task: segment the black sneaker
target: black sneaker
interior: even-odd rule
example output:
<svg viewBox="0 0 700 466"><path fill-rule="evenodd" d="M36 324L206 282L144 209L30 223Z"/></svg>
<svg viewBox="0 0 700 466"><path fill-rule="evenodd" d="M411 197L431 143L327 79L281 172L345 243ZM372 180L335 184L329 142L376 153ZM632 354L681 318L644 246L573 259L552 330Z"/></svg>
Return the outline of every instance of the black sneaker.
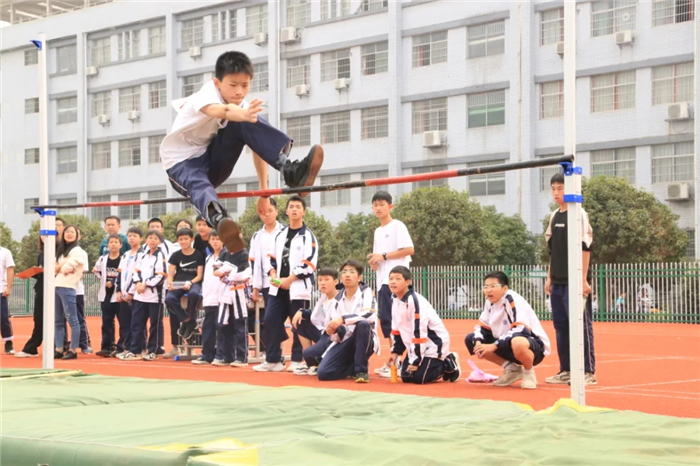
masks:
<svg viewBox="0 0 700 466"><path fill-rule="evenodd" d="M457 353L449 353L445 358L445 371L443 375L443 380L451 382L456 382L459 380L461 373L461 369L459 361L459 357Z"/></svg>
<svg viewBox="0 0 700 466"><path fill-rule="evenodd" d="M15 354L15 351L13 347L13 342L10 340L9 340L5 342L4 350L6 354L10 355Z"/></svg>
<svg viewBox="0 0 700 466"><path fill-rule="evenodd" d="M75 351L71 350L70 350L66 352L61 359L64 360L68 360L77 359L77 354Z"/></svg>
<svg viewBox="0 0 700 466"><path fill-rule="evenodd" d="M183 322L178 330L178 333L183 340L188 340L192 335L197 325L195 320L191 320L186 322Z"/></svg>
<svg viewBox="0 0 700 466"><path fill-rule="evenodd" d="M111 350L100 350L95 353L96 356L103 357L108 358L106 357L111 357Z"/></svg>
<svg viewBox="0 0 700 466"><path fill-rule="evenodd" d="M295 187L310 186L314 184L316 177L320 170L323 163L324 156L324 152L321 145L313 145L307 155L304 159L292 161L288 160L281 169L286 185L293 188ZM308 196L309 192L299 194L303 197Z"/></svg>
<svg viewBox="0 0 700 466"><path fill-rule="evenodd" d="M365 372L360 372L355 375L355 382L358 383L369 383L369 377L367 373Z"/></svg>
<svg viewBox="0 0 700 466"><path fill-rule="evenodd" d="M64 355L64 352L63 352L56 350L55 349L54 355L54 359L62 359Z"/></svg>

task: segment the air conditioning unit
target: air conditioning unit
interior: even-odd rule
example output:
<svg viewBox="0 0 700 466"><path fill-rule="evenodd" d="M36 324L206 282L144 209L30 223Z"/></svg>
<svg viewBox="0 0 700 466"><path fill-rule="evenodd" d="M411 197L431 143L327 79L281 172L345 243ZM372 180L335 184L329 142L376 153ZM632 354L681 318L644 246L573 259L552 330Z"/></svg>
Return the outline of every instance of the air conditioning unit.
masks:
<svg viewBox="0 0 700 466"><path fill-rule="evenodd" d="M195 59L199 57L201 57L201 47L199 46L194 46L189 48L189 57Z"/></svg>
<svg viewBox="0 0 700 466"><path fill-rule="evenodd" d="M627 30L623 31L615 32L615 41L618 46L629 44L632 44L634 39L634 32L631 30Z"/></svg>
<svg viewBox="0 0 700 466"><path fill-rule="evenodd" d="M295 88L295 94L300 97L309 95L309 86L305 84L300 84L302 85L296 85Z"/></svg>
<svg viewBox="0 0 700 466"><path fill-rule="evenodd" d="M667 106L667 121L679 121L688 120L692 118L691 111L691 105L687 102L682 102L678 103L671 104Z"/></svg>
<svg viewBox="0 0 700 466"><path fill-rule="evenodd" d="M259 32L254 35L254 44L260 46L266 43L268 39L268 37L267 33L263 32Z"/></svg>
<svg viewBox="0 0 700 466"><path fill-rule="evenodd" d="M94 76L98 74L98 68L95 66L87 66L85 72L87 76Z"/></svg>
<svg viewBox="0 0 700 466"><path fill-rule="evenodd" d="M689 183L671 183L667 185L667 190L666 199L669 201L681 201L690 199L690 188Z"/></svg>
<svg viewBox="0 0 700 466"><path fill-rule="evenodd" d="M134 121L139 119L140 117L140 111L134 110L127 112L127 117L130 121Z"/></svg>
<svg viewBox="0 0 700 466"><path fill-rule="evenodd" d="M556 50L558 55L563 56L564 54L564 42L557 42L556 45Z"/></svg>
<svg viewBox="0 0 700 466"><path fill-rule="evenodd" d="M286 27L280 29L280 40L279 38L280 43L289 43L298 41L299 39L297 28L293 27Z"/></svg>
<svg viewBox="0 0 700 466"><path fill-rule="evenodd" d="M110 116L108 115L103 114L97 116L97 123L103 126L108 125L110 122Z"/></svg>
<svg viewBox="0 0 700 466"><path fill-rule="evenodd" d="M440 131L427 131L423 133L423 147L433 148L436 147L440 147L444 145L442 140Z"/></svg>
<svg viewBox="0 0 700 466"><path fill-rule="evenodd" d="M349 87L350 80L347 78L339 78L334 80L334 86L336 90L340 91Z"/></svg>

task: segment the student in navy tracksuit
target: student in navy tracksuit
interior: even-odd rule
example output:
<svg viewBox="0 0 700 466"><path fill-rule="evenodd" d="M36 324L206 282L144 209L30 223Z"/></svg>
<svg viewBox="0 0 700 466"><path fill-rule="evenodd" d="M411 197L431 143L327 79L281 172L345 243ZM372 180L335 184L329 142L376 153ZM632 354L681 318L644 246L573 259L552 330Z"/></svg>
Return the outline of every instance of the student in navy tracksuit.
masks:
<svg viewBox="0 0 700 466"><path fill-rule="evenodd" d="M344 288L337 294L326 318L327 324L325 331L331 338L331 343L327 350L321 355L322 359L318 368L318 379L322 381L343 379L349 376L354 377L357 383L369 383L368 362L371 355L379 350L379 339L376 331L377 307L375 298L371 288L362 281L363 265L352 259L345 262L340 268L341 280ZM313 347L305 351L308 357Z"/></svg>
<svg viewBox="0 0 700 466"><path fill-rule="evenodd" d="M146 345L144 344L146 324L150 319L150 326L147 345L147 354L143 356L143 360L155 360L158 347L158 320L162 319L163 307L162 293L166 275L166 264L164 254L158 247L162 238L159 232L151 229L146 236L146 243L149 249L146 253L139 253L129 288L129 294L133 296L134 304L132 319L132 339L129 351L120 358L126 361L142 359L141 353Z"/></svg>
<svg viewBox="0 0 700 466"><path fill-rule="evenodd" d="M318 247L315 235L302 221L306 211L306 204L301 196L293 195L287 201L286 212L289 218L289 226L282 229L276 236L274 250L269 256L265 269L271 279L271 285L265 317L265 329L263 335L266 345L266 362L253 368L260 372L278 372L284 370L284 366L281 362L281 343L288 339L285 327L286 318L293 318L298 310L310 308L311 293L314 283L314 274L318 258ZM304 364L300 355L293 355L292 363L287 370L293 371Z"/></svg>
<svg viewBox="0 0 700 466"><path fill-rule="evenodd" d="M101 256L97 261L93 269L93 273L100 279L100 287L98 293L98 300L101 306L102 320L102 330L101 349L95 355L102 357L109 357L116 355L115 342L115 327L114 322L119 313L120 304L117 300L117 296L115 292L115 283L119 274L119 267L121 258L120 251L122 245L121 236L114 234L110 234L108 240L108 253Z"/></svg>
<svg viewBox="0 0 700 466"><path fill-rule="evenodd" d="M131 327L133 300L133 296L128 294L128 288L130 284L135 267L136 261L141 251L141 241L143 237L143 233L141 229L137 227L129 227L127 234L127 242L131 249L124 253L121 258L119 266L119 273L115 283L116 297L117 301L120 305L118 316L119 328L119 338L117 342L117 357L128 351L131 341Z"/></svg>
<svg viewBox="0 0 700 466"><path fill-rule="evenodd" d="M209 233L209 242L213 250L206 258L204 268L202 286L202 297L205 314L201 329L202 337L202 351L200 357L192 361L193 364L200 365L204 364L225 365L229 364L221 364L216 359L218 335L217 332L217 325L220 301L226 285L219 278L214 275L215 271L222 265L219 258L223 250L223 244L220 239L217 232L214 230Z"/></svg>
<svg viewBox="0 0 700 466"><path fill-rule="evenodd" d="M248 345L247 316L248 291L250 284L250 277L251 271L248 259L248 251L245 249L234 254L226 252L222 255L222 265L216 273L226 285L220 301L218 320L218 326L222 333L222 351L217 353L217 359L225 360L232 359L231 366L236 367L246 367L248 363Z"/></svg>

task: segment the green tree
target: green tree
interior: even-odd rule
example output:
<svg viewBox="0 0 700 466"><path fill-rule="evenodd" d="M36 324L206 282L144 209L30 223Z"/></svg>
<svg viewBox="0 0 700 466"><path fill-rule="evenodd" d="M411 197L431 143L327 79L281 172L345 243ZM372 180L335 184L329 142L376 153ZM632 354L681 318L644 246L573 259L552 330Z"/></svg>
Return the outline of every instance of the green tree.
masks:
<svg viewBox="0 0 700 466"><path fill-rule="evenodd" d="M72 225L76 226L81 230L82 236L80 243L82 248L87 252L90 263L88 271L90 270L99 256L99 246L106 233L100 221L96 220L92 221L87 217L82 215L62 214L61 218L65 220L66 225ZM22 271L23 270L36 264L39 250L38 244L40 222L37 220L31 224L29 231L22 239L20 257L19 263Z"/></svg>
<svg viewBox="0 0 700 466"><path fill-rule="evenodd" d="M530 232L525 224L519 216L507 216L496 211L494 207L490 206L485 208L486 211L489 215L490 228L495 232L499 242L498 251L494 264L517 265L535 264L536 260L538 244L538 239Z"/></svg>
<svg viewBox="0 0 700 466"><path fill-rule="evenodd" d="M12 238L12 232L8 226L4 222L0 222L0 246L8 249L12 256L16 264L15 272L19 271L24 269L19 269L18 261L20 256L20 243L16 241Z"/></svg>
<svg viewBox="0 0 700 466"><path fill-rule="evenodd" d="M168 213L159 217L162 221L164 226L164 235L166 239L174 243L177 241L176 234L176 227L178 222L184 219L190 221L193 225L193 229L195 236L197 233L194 220L195 216L193 208L189 208L189 209L179 212ZM129 226L136 226L142 229L145 235L148 229L148 220L143 220L145 221L133 222Z"/></svg>
<svg viewBox="0 0 700 466"><path fill-rule="evenodd" d="M373 214L361 214L348 214L346 218L336 226L334 234L338 252L337 255L341 262L349 258L354 258L364 263L368 254L372 252L374 237L374 232L380 225L379 219Z"/></svg>
<svg viewBox="0 0 700 466"><path fill-rule="evenodd" d="M319 245L319 254L318 267L329 266L334 267L338 266L341 260L338 251L337 243L332 225L327 219L308 208L309 199L306 199L307 205L306 213L304 219L305 224L312 230L316 237ZM258 215L256 209L256 203L252 203L241 215L238 220L240 226L245 240L249 246L252 235L261 228L263 224ZM279 210L278 221L288 225L288 218L285 212L286 204L288 197L286 196L275 198Z"/></svg>
<svg viewBox="0 0 700 466"><path fill-rule="evenodd" d="M596 263L623 263L668 262L686 260L685 255L688 237L677 225L678 216L673 213L669 207L657 199L654 194L632 186L622 178L601 176L583 181L583 207L588 214L593 231L592 261ZM541 248L541 256L545 256L546 246L543 241ZM543 221L545 230L549 220L548 214Z"/></svg>

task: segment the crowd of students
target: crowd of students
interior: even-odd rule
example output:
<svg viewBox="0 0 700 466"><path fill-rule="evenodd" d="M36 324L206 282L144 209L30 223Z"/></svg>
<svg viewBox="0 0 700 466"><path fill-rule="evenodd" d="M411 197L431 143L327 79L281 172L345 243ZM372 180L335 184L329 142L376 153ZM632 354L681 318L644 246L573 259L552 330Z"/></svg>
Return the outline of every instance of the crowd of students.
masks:
<svg viewBox="0 0 700 466"><path fill-rule="evenodd" d="M449 332L427 299L413 290L409 266L414 247L406 225L391 217L392 197L381 190L372 199L373 209L381 224L375 231L373 251L365 261L376 273L376 293L363 280L364 264L352 258L337 267L317 267L319 245L314 233L303 223L307 205L302 197L291 196L285 206L290 225L278 223L276 201L259 214L264 226L252 236L249 249L230 254L217 234L201 216L196 219L197 235L187 219L177 223L177 244L164 240L162 220L152 218L145 234L137 227L129 227L126 235L119 234L120 220L112 215L104 220L107 235L100 248L100 256L92 268L79 244L80 230L57 219L58 242L55 267L56 283L55 358L76 359L80 348L84 354L92 352L85 323L83 273L90 270L101 279L98 295L102 313L102 339L97 355L129 361L172 357L180 353L181 340L189 340L197 329L199 308L203 310L201 355L192 363L240 367L248 366L249 333L256 317L249 310L260 300L261 347L265 361L252 369L259 372L291 371L298 375L314 375L320 380L337 380L352 376L356 382L369 382L369 359L380 351L380 336L388 340L391 351L384 365L374 371L380 377L392 377L392 366L405 383L430 383L441 379L454 382L461 376L457 352L451 352ZM503 367L503 372L493 385L506 386L521 380L521 388L532 389L538 385L533 369L550 353L549 339L528 301L509 288L508 276L496 270L484 278L485 307L474 330L464 340L469 353ZM547 379L548 383L569 383L566 254L566 210L553 212L547 234L553 256L545 289L551 293L561 372ZM7 301L13 282L14 264L8 250L0 247L0 290L2 294L2 334L6 353L14 353ZM17 357L36 357L41 340L43 293L41 274L36 276L35 327L31 337ZM585 348L586 383L595 384L590 302L586 307ZM171 351L164 352L163 309L169 310ZM285 367L282 343L288 339L287 320L292 327L291 363ZM584 214L582 247L589 252L593 236ZM557 175L552 180L553 197L562 207L557 191L564 183ZM312 291L317 288L320 295L311 309ZM43 266L43 252L36 262Z"/></svg>

